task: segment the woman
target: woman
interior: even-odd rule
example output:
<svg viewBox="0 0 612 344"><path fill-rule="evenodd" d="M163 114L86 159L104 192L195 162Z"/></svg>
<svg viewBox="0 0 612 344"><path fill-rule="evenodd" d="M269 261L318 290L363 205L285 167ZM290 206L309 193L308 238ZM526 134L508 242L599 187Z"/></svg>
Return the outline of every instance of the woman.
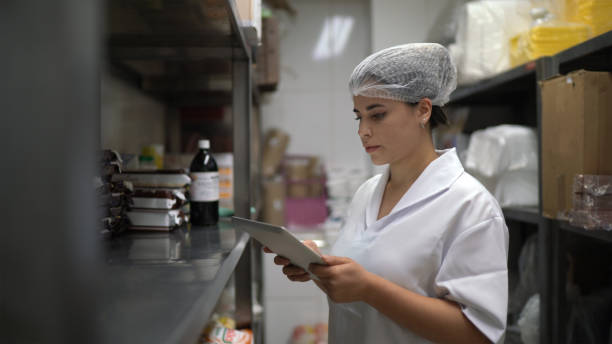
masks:
<svg viewBox="0 0 612 344"><path fill-rule="evenodd" d="M441 109L456 86L456 70L446 49L438 44L425 43L403 45L386 49L369 56L355 68L349 83L359 127L358 133L366 151L376 165L388 164L385 172L366 181L358 190L353 198L345 224L329 255L322 256L327 265L311 265L311 272L319 278L314 282L329 296L329 343L482 343L503 341L506 323L507 299L507 258L508 234L502 213L496 201L479 182L465 172L454 149L435 151L430 130L447 119ZM284 266L283 271L291 281L309 281L311 276L282 257L277 256L274 263Z"/></svg>

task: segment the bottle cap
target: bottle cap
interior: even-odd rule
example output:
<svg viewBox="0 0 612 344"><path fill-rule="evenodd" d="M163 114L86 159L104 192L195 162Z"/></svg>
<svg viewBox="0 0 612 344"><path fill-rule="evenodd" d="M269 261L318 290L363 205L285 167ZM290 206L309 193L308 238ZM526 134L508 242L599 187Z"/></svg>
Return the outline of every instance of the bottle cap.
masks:
<svg viewBox="0 0 612 344"><path fill-rule="evenodd" d="M210 147L210 141L208 140L199 140L198 143L198 147L201 149L209 149Z"/></svg>

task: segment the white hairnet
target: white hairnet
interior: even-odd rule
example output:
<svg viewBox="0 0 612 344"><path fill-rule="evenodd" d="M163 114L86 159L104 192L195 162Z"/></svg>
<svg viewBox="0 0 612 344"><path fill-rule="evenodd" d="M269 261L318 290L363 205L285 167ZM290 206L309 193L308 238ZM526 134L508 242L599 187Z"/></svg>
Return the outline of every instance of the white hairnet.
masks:
<svg viewBox="0 0 612 344"><path fill-rule="evenodd" d="M384 49L369 56L365 59L354 69L349 82L349 89L353 96L360 95L370 97L384 98L409 103L415 103L424 98L429 98L433 105L443 106L449 99L450 94L456 87L456 68L446 48L436 43L415 43L396 46Z"/></svg>

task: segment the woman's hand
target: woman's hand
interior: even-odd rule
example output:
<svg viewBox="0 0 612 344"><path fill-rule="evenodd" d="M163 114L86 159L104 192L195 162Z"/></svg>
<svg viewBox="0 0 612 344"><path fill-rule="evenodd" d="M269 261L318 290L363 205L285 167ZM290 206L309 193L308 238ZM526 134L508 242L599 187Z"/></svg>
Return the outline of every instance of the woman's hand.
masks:
<svg viewBox="0 0 612 344"><path fill-rule="evenodd" d="M328 256L326 255L321 258L329 265L310 264L309 270L320 279L314 282L329 296L331 300L337 303L345 303L350 302L363 301L369 285L371 274L362 266L349 258L344 257Z"/></svg>
<svg viewBox="0 0 612 344"><path fill-rule="evenodd" d="M283 266L282 272L286 275L289 280L297 282L306 282L312 279L306 271L299 267L291 264L291 262L287 258L277 255L274 259L274 263L277 265ZM315 242L311 240L303 241L303 245L304 244L319 254L321 254ZM266 247L262 249L267 253L275 253Z"/></svg>

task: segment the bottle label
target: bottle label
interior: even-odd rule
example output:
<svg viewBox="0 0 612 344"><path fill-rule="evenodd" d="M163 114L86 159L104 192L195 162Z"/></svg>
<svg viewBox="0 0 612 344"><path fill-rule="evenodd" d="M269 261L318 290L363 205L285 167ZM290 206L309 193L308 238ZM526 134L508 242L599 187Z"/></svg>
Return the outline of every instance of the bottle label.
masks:
<svg viewBox="0 0 612 344"><path fill-rule="evenodd" d="M219 176L218 172L195 172L190 174L192 180L190 188L191 201L200 202L204 202L219 201Z"/></svg>

